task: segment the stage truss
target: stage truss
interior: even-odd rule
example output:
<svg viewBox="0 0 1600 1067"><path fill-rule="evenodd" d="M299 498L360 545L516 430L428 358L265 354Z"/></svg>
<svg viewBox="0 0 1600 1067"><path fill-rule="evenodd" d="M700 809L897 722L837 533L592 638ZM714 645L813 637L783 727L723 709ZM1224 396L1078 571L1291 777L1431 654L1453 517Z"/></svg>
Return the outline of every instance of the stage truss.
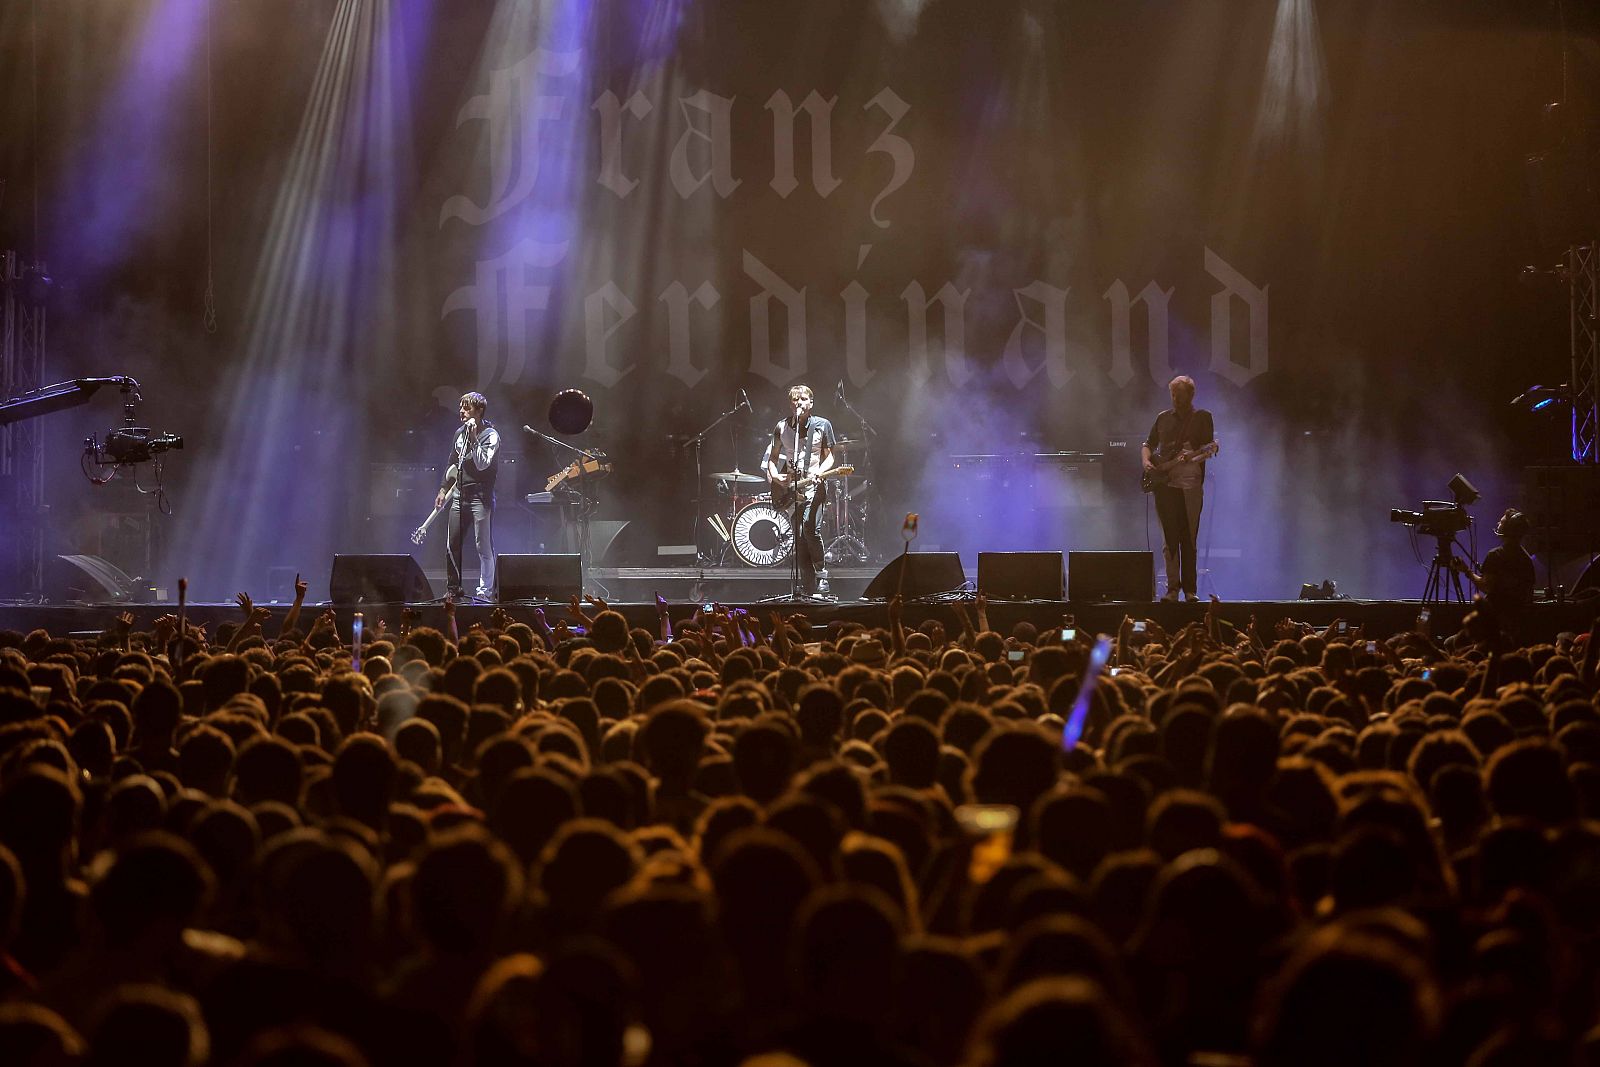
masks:
<svg viewBox="0 0 1600 1067"><path fill-rule="evenodd" d="M41 419L31 418L0 427L0 499L16 534L6 539L0 563L0 595L37 600L43 589L43 499L44 477L43 427ZM42 292L30 292L28 269L16 252L0 252L0 290L3 294L3 312L0 316L0 398L9 398L42 387L47 333L47 313Z"/></svg>
<svg viewBox="0 0 1600 1067"><path fill-rule="evenodd" d="M1574 462L1591 464L1600 463L1600 317L1600 241L1574 246L1568 250L1567 272L1570 296L1572 423L1571 455Z"/></svg>

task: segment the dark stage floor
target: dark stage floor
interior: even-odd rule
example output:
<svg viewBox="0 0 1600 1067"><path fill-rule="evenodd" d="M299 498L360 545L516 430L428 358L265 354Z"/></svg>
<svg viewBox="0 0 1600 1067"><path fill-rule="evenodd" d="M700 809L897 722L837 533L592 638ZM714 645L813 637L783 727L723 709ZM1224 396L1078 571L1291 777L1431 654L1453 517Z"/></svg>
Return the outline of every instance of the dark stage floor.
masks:
<svg viewBox="0 0 1600 1067"><path fill-rule="evenodd" d="M1255 617L1264 637L1281 617L1323 626L1342 618L1352 626L1364 625L1369 637L1381 638L1413 627L1421 604L1416 601L1337 601L1223 601L1218 609L1223 619L1242 627ZM1004 633L1024 619L1042 628L1059 624L1064 616L1073 616L1076 626L1099 632L1114 633L1124 616L1154 619L1169 630L1202 616L1202 604L1132 603L1076 603L1068 601L991 601L988 610L990 625ZM32 604L0 603L0 628L28 631L39 627L55 634L97 634L121 611L133 613L136 629L148 629L153 618L177 610L173 604ZM845 599L833 604L784 601L762 605L757 597L720 600L730 607L803 613L815 627L840 618L872 626L886 624L886 610L882 602ZM1537 604L1530 622L1529 639L1548 640L1563 631L1586 631L1600 609L1600 601ZM953 607L948 602L911 602L904 611L908 626L938 618L954 633L960 628ZM346 638L351 614L363 610L370 627L380 617L393 629L399 624L400 604L336 605ZM210 624L213 634L220 623L239 620L239 609L232 603L195 603L187 608L191 620ZM608 601L635 625L656 629L655 603L637 599ZM1453 632L1469 609L1465 604L1430 604L1435 634ZM473 603L457 607L458 626L463 630L480 621L487 624L492 606ZM674 620L686 619L697 602L660 587L672 603ZM443 626L444 610L438 603L412 605L421 612L421 625ZM264 604L274 614L265 631L271 636L289 607L283 604ZM535 603L505 604L513 618L529 619ZM550 622L565 615L564 604L543 604ZM306 604L302 624L308 624L327 604Z"/></svg>

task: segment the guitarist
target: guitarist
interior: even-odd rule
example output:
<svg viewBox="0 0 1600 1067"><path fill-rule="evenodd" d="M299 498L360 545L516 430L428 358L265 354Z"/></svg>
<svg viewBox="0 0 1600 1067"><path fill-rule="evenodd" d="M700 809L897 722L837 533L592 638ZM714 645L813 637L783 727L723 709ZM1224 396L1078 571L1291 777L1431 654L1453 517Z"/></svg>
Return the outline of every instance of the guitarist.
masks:
<svg viewBox="0 0 1600 1067"><path fill-rule="evenodd" d="M773 494L774 506L793 508L793 524L801 594L809 598L834 599L830 591L820 530L821 511L826 499L819 483L807 479L834 469L835 463L835 433L829 420L812 414L814 393L807 385L795 385L787 392L792 414L777 423L763 463ZM795 499L785 501L793 487Z"/></svg>
<svg viewBox="0 0 1600 1067"><path fill-rule="evenodd" d="M457 473L456 484L441 486L434 505L441 509L454 491L454 497L447 516L446 538L447 556L447 599L455 601L463 598L462 579L463 546L469 526L472 531L480 566L475 599L489 601L495 596L495 557L492 542L492 516L495 502L494 485L498 467L498 432L485 416L487 401L483 394L475 391L464 394L460 399L458 411L462 425L454 438L450 465Z"/></svg>
<svg viewBox="0 0 1600 1067"><path fill-rule="evenodd" d="M1183 460L1166 469L1153 490L1158 518L1162 525L1167 586L1163 601L1177 601L1181 591L1190 600L1197 600L1197 538L1203 502L1204 455L1214 451L1215 440L1212 413L1194 406L1196 388L1192 377L1179 374L1168 384L1173 406L1158 415L1142 448L1142 463L1147 476L1156 475L1156 469L1191 452L1203 453L1199 457Z"/></svg>

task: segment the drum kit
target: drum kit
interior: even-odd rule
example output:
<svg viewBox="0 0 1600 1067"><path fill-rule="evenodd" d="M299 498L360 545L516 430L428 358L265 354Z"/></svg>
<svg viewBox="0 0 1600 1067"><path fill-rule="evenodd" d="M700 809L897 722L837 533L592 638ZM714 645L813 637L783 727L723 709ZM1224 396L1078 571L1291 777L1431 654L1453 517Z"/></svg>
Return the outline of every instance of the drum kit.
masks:
<svg viewBox="0 0 1600 1067"><path fill-rule="evenodd" d="M766 477L736 469L706 475L714 484L719 498L726 502L707 518L737 561L752 567L775 567L787 562L795 549L791 511L774 506ZM868 561L869 554L865 538L871 482L867 474L868 442L864 439L839 438L834 449L835 465L852 465L857 473L825 480L818 490L825 495L819 528L828 565Z"/></svg>

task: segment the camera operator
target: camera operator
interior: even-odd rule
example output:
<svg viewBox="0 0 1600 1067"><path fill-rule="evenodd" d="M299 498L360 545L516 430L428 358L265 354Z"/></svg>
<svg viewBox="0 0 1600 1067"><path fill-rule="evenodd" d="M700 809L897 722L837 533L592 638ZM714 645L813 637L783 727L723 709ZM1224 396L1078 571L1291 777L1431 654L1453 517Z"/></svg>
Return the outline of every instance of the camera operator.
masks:
<svg viewBox="0 0 1600 1067"><path fill-rule="evenodd" d="M1532 603L1536 578L1534 561L1522 544L1530 526L1528 518L1515 507L1506 509L1493 530L1503 543L1485 555L1479 573L1464 567L1465 572L1484 595L1484 606L1501 628L1516 636L1521 620Z"/></svg>

